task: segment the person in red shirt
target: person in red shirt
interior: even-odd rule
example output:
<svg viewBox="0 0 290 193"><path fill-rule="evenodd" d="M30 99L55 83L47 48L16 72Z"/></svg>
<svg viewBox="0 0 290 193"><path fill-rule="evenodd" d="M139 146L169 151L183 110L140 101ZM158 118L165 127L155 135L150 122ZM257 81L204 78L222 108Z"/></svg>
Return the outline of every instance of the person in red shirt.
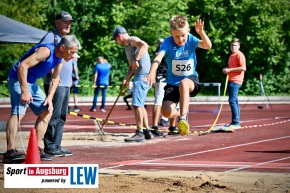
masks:
<svg viewBox="0 0 290 193"><path fill-rule="evenodd" d="M228 75L229 76L228 81L229 104L231 108L232 116L232 120L230 124L226 124L225 127L230 127L235 129L240 128L240 107L238 101L238 94L239 90L242 85L244 77L244 73L246 70L246 60L244 54L239 50L240 48L240 41L238 38L234 38L231 42L230 47L232 53L229 57L228 63L228 67L227 68L223 68L223 73Z"/></svg>

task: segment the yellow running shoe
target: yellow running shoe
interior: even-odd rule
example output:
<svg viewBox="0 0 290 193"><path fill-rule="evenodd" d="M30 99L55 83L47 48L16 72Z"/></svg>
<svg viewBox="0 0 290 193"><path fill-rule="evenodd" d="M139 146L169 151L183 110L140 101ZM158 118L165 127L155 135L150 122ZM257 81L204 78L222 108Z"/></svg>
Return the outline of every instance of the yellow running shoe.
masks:
<svg viewBox="0 0 290 193"><path fill-rule="evenodd" d="M190 126L186 120L182 118L179 118L178 125L178 127L180 131L180 135L183 136L187 134L188 134Z"/></svg>

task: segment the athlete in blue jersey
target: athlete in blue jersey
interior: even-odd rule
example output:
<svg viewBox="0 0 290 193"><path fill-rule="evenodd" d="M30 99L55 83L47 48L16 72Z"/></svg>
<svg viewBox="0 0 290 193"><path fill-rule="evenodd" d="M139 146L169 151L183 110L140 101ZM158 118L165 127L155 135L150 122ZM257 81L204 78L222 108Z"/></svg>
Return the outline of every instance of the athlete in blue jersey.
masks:
<svg viewBox="0 0 290 193"><path fill-rule="evenodd" d="M43 138L47 128L47 125L51 117L53 110L52 98L59 83L60 77L60 72L64 62L70 60L73 54L77 52L79 48L79 42L73 34L69 36L64 36L58 45L52 44L38 44L28 51L12 68L8 76L8 87L10 92L11 110L11 116L7 122L6 129L7 151L4 153L2 163L8 163L25 159L25 156L19 153L15 148L15 141L18 125L26 113L27 106L38 116L35 125L35 129L37 130L38 146L40 147ZM45 98L45 94L36 83L37 79L42 77L49 72L54 68L54 72L51 77L49 92L47 98Z"/></svg>
<svg viewBox="0 0 290 193"><path fill-rule="evenodd" d="M170 30L171 36L167 37L162 44L158 54L153 60L151 69L149 75L143 79L149 82L151 86L155 83L156 75L156 69L161 62L163 57L165 57L168 68L166 76L166 80L167 84L164 89L165 90L165 94L162 105L162 113L165 117L177 119L180 135L186 135L188 132L190 127L186 119L189 106L190 97L196 96L200 92L201 88L198 78L198 74L195 69L197 64L195 50L197 47L205 49L210 49L212 45L210 40L204 31L204 23L200 18L194 23L196 32L201 36L201 41L190 33L190 28L186 17L182 16L173 16L170 20ZM176 110L176 105L180 102L180 110ZM171 122L170 129L177 129Z"/></svg>
<svg viewBox="0 0 290 193"><path fill-rule="evenodd" d="M91 111L96 111L97 101L98 96L101 90L102 94L102 99L101 106L100 108L101 112L106 112L105 107L107 91L108 90L110 74L111 66L103 57L98 57L97 60L98 63L96 65L94 69L94 86L96 86L94 93L93 104L90 110Z"/></svg>

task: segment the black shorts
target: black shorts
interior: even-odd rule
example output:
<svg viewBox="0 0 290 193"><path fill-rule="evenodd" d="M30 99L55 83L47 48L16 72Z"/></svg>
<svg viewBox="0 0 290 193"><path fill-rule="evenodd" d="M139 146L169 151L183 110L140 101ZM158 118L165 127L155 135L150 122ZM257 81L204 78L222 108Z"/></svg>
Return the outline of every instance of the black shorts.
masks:
<svg viewBox="0 0 290 193"><path fill-rule="evenodd" d="M164 87L165 92L164 96L163 101L172 101L174 103L178 103L180 99L179 86L175 86L168 84ZM186 77L189 79L193 81L195 85L195 86L194 90L190 93L190 97L194 97L201 91L202 87L197 76L191 75L193 76Z"/></svg>

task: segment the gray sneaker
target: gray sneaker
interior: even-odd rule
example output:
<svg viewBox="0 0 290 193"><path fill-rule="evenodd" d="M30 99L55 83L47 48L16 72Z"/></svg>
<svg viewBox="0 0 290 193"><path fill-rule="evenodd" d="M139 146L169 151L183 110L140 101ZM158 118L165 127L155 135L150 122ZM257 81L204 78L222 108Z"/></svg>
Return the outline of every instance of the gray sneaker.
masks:
<svg viewBox="0 0 290 193"><path fill-rule="evenodd" d="M238 123L239 124L231 123L229 124L225 124L224 127L228 127L236 129L237 128L241 128L240 124Z"/></svg>
<svg viewBox="0 0 290 193"><path fill-rule="evenodd" d="M45 149L44 152L48 154L52 155L56 157L61 157L65 156L64 152L61 151L57 149L48 149L50 150Z"/></svg>
<svg viewBox="0 0 290 193"><path fill-rule="evenodd" d="M125 142L144 142L145 140L145 138L144 133L138 130L137 129L135 135L132 136L132 137L124 139Z"/></svg>
<svg viewBox="0 0 290 193"><path fill-rule="evenodd" d="M19 153L16 149L10 149L12 150L8 150L3 154L2 163L12 163L17 162L21 163L19 162L24 162L26 158L25 154L23 154Z"/></svg>
<svg viewBox="0 0 290 193"><path fill-rule="evenodd" d="M40 156L41 160L44 161L52 161L53 160L53 156L50 155L45 153L41 148L39 148Z"/></svg>
<svg viewBox="0 0 290 193"><path fill-rule="evenodd" d="M73 154L73 152L69 151L62 147L59 149L57 149L65 155L63 156L72 156Z"/></svg>

